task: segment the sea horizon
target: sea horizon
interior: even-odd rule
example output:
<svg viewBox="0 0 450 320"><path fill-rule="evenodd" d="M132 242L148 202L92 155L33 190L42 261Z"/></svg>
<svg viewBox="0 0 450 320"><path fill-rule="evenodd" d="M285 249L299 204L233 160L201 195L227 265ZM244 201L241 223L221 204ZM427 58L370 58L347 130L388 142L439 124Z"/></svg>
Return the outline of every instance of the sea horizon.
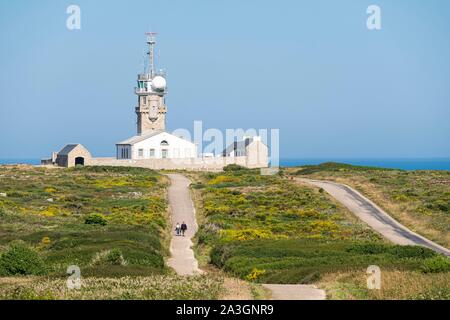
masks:
<svg viewBox="0 0 450 320"><path fill-rule="evenodd" d="M450 171L450 158L441 157L443 158L332 158L293 158L281 158L279 164L283 167L292 167L308 165L317 165L322 163L331 162L362 166L376 167L390 169L413 170L439 170ZM28 164L29 165L39 165L41 160L36 158L0 158L0 165Z"/></svg>

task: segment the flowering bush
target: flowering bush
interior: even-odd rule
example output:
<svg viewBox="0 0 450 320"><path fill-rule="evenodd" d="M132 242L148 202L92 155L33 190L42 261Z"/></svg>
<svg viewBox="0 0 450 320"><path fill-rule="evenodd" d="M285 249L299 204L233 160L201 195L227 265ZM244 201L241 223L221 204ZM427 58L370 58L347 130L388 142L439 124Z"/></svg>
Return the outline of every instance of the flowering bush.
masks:
<svg viewBox="0 0 450 320"><path fill-rule="evenodd" d="M261 275L265 274L266 271L264 270L260 270L254 267L250 274L247 275L246 278L249 281L254 281L258 279Z"/></svg>

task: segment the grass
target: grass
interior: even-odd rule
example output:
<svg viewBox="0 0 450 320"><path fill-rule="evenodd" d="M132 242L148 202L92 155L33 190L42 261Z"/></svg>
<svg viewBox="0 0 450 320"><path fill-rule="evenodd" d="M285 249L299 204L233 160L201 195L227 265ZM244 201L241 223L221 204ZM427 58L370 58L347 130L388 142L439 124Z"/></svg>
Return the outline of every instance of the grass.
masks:
<svg viewBox="0 0 450 320"><path fill-rule="evenodd" d="M166 195L167 178L151 170L132 168L94 167L83 167L71 169L49 169L26 166L0 166L0 193L6 193L6 197L0 197L0 268L4 262L21 270L29 270L34 276L4 274L0 279L0 299L215 299L251 299L253 294L257 295L257 286L250 286L244 281L224 276L222 272L211 272L206 275L186 278L177 276L163 263L168 254L169 232ZM82 286L80 290L67 288L67 268L71 265L78 265L81 270ZM34 271L33 264L38 258L45 263L45 275ZM27 265L18 260L25 256L33 257ZM20 243L19 249L11 250L15 243ZM14 269L9 265L9 271Z"/></svg>
<svg viewBox="0 0 450 320"><path fill-rule="evenodd" d="M151 275L153 276L138 277L102 278L97 277L81 278L81 289L68 289L66 285L66 278L48 278L36 277L14 278L0 278L0 299L21 300L83 300L92 299L115 300L201 300L218 299L223 290L223 279L218 277L204 276L188 277L184 277L173 275Z"/></svg>
<svg viewBox="0 0 450 320"><path fill-rule="evenodd" d="M314 283L333 291L335 286L341 286L340 292L347 294L355 288L356 292L352 298L366 299L387 297L400 298L405 297L395 293L394 286L382 295L374 296L365 287L366 270L369 265L378 265L385 274L401 274L405 279L409 275L414 275L428 284L421 290L411 288L411 299L434 295L439 298L446 298L445 294L435 293L442 287L445 292L448 271L429 274L423 272L425 266L437 271L447 267L433 251L421 247L392 245L364 225L343 207L321 190L283 178L283 174L272 176L261 176L257 170L233 170L220 173L191 173L190 178L194 181L192 187L200 228L196 238L196 253L204 263L208 262L233 276L255 283ZM331 293L330 298L337 299L340 295ZM413 283L405 281L404 287Z"/></svg>
<svg viewBox="0 0 450 320"><path fill-rule="evenodd" d="M19 239L38 252L45 263L49 277L63 275L69 265L77 265L81 268L82 276L109 277L132 276L168 273L163 260L168 253L167 246L166 187L168 183L165 177L151 170L131 168L93 167L85 167L70 169L49 169L26 166L0 166L0 192L6 193L6 197L0 197L0 252L5 252L11 242ZM122 265L111 266L95 262L95 257L101 253L111 251L120 252L124 261ZM106 224L85 224L87 217L100 216Z"/></svg>
<svg viewBox="0 0 450 320"><path fill-rule="evenodd" d="M400 247L388 243L358 220L346 209L321 190L284 179L283 174L263 177L258 171L240 168L219 173L185 173L193 180L192 191L200 227L196 237L195 253L206 270L216 270L203 276L183 278L174 275L165 265L164 260L168 253L169 230L167 212L166 189L168 182L165 177L151 170L134 168L88 167L69 169L49 169L26 166L0 166L0 194L7 194L0 197L0 255L8 251L14 241L21 239L46 265L44 276L0 277L0 299L194 299L263 298L268 296L258 283L315 283L326 289L331 299L449 299L449 262L430 250L419 247ZM442 234L444 242L449 225L445 202L448 193L446 173L407 173L397 170L376 169L329 164L320 168L309 166L302 169L287 169L283 172L320 178L325 177L350 184L387 200L379 205L396 209L396 214L404 216L414 208L428 208L427 221L446 224L430 230L436 235ZM375 291L365 288L366 267L375 264L382 269L382 289ZM69 290L66 285L68 265L77 265L81 268L82 286L81 290ZM389 198L406 193L416 201L405 201L399 206ZM34 254L22 248L15 256ZM411 221L419 221L411 214ZM243 280L233 279L229 276L236 276ZM434 194L427 193L428 186Z"/></svg>
<svg viewBox="0 0 450 320"><path fill-rule="evenodd" d="M357 166L333 163L326 163L315 166L305 166L298 168L291 168L286 170L287 173L310 178L331 180L349 185L360 191L407 227L446 247L450 247L450 171L433 171L427 170L409 171Z"/></svg>
<svg viewBox="0 0 450 320"><path fill-rule="evenodd" d="M366 285L366 274L364 269L343 272L336 272L327 274L319 281L319 286L326 290L329 299L344 300L353 300L357 299L374 300L450 300L450 273L426 274L415 271L382 270L381 275L381 284L380 289L369 290Z"/></svg>
<svg viewBox="0 0 450 320"><path fill-rule="evenodd" d="M224 242L214 247L211 253L211 262L236 276L263 283L313 283L320 279L323 275L331 272L356 270L376 264L384 270L420 270L427 258L434 257L435 253L430 250L419 247L409 247L393 246L388 244L358 243L351 241L321 241L314 239L291 239L287 240L268 241L266 240L239 242Z"/></svg>
<svg viewBox="0 0 450 320"><path fill-rule="evenodd" d="M215 265L241 278L257 282L288 283L308 282L307 278L312 276L312 269L319 261L300 268L300 256L307 251L323 254L325 259L334 259L345 252L345 246L354 243L368 241L376 243L384 243L381 238L357 220L344 208L335 202L326 194L306 186L301 186L277 176L260 176L258 170L239 170L213 174L204 174L190 175L195 181L192 188L199 218L200 229L197 235L197 255L201 257L201 261L206 261L205 256ZM265 271L261 273L256 272L256 278L249 275L255 270ZM326 256L326 251L333 251L332 258ZM348 264L354 263L349 260Z"/></svg>
<svg viewBox="0 0 450 320"><path fill-rule="evenodd" d="M202 222L198 235L199 244L219 238L226 241L242 240L303 238L326 239L380 239L372 231L354 219L348 219L349 215L343 207L333 201L326 195L306 186L300 186L276 176L261 176L257 169L217 174L205 174L199 178L204 181L193 185L196 190L201 190L202 207L200 211L203 216L200 220Z"/></svg>

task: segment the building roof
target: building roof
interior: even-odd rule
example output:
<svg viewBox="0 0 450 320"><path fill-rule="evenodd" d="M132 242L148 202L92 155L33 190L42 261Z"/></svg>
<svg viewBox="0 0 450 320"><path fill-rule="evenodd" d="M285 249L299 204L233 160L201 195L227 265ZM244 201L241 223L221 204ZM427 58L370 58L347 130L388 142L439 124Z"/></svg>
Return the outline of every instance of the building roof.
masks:
<svg viewBox="0 0 450 320"><path fill-rule="evenodd" d="M78 146L80 146L80 144L69 144L67 145L61 149L62 150L58 152L58 155L67 155Z"/></svg>
<svg viewBox="0 0 450 320"><path fill-rule="evenodd" d="M227 156L231 153L234 152L235 155L245 153L245 150L248 145L253 141L253 138L247 138L244 140L240 141L236 141L228 146L227 148L223 150L223 156Z"/></svg>
<svg viewBox="0 0 450 320"><path fill-rule="evenodd" d="M137 135L125 140L115 144L118 145L133 145L137 143L153 137L163 133L167 134L176 138L181 139L187 142L191 143L193 142L189 140L182 137L177 136L165 131L160 130L154 131L153 131L149 133L141 135Z"/></svg>
<svg viewBox="0 0 450 320"><path fill-rule="evenodd" d="M159 130L157 131L153 131L149 133L141 135L137 135L125 140L118 143L115 144L117 145L133 145L139 142L147 139L157 135L164 132L164 131Z"/></svg>

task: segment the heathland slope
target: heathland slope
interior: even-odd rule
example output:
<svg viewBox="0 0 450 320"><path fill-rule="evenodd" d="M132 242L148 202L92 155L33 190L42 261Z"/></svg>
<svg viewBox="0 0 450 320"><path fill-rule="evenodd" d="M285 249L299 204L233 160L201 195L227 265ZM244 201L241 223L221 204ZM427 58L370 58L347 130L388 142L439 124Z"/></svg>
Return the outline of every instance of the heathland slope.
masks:
<svg viewBox="0 0 450 320"><path fill-rule="evenodd" d="M165 265L165 259L168 255L168 226L166 192L168 181L166 177L148 169L101 167L85 167L70 169L49 169L26 166L0 166L0 299L216 299L223 293L223 279L215 276L186 278L173 275L173 271ZM66 270L71 264L81 268L81 289L71 289L66 286L67 277Z"/></svg>
<svg viewBox="0 0 450 320"><path fill-rule="evenodd" d="M263 283L318 283L329 288L329 282L337 274L351 274L355 276L346 278L344 284L366 277L366 270L369 265L377 265L385 272L416 273L428 279L423 270L444 271L444 276L438 279L444 282L435 284L447 291L448 269L447 260L429 249L415 246L402 246L394 245L382 239L374 232L343 207L334 201L324 190L299 184L286 178L283 173L273 176L261 176L258 170L249 170L232 166L222 173L190 174L197 181L192 187L195 195L200 225L197 240L199 257L236 276L252 281ZM379 298L384 296L373 296L368 293L367 288L361 288L364 297ZM410 291L410 298L420 298L420 291ZM443 268L427 268L431 265L439 265ZM338 298L338 295L331 294L330 298Z"/></svg>
<svg viewBox="0 0 450 320"><path fill-rule="evenodd" d="M450 248L450 171L432 171L428 170L412 171L355 166L333 163L328 163L316 166L307 166L289 169L288 172L303 177L339 182L354 188L370 199L400 222L410 229L447 248Z"/></svg>

